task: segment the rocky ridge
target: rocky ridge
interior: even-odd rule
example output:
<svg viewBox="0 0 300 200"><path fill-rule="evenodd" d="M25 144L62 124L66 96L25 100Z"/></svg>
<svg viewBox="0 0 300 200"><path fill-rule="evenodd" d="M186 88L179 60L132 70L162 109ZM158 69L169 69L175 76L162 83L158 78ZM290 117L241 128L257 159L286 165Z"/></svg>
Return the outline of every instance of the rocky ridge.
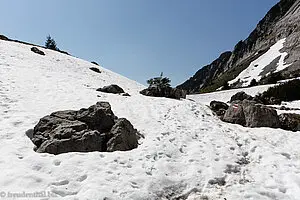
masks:
<svg viewBox="0 0 300 200"><path fill-rule="evenodd" d="M300 61L299 57L300 49L300 28L298 24L300 24L300 0L282 0L274 6L273 6L263 19L259 22L257 26L244 41L241 41L236 44L232 52L225 52L217 59L210 64L202 68L192 77L177 87L186 90L190 93L207 92L214 91L219 88L225 83L235 78L255 60L266 52L274 44L281 39L286 38L282 51L289 53L285 59L285 63L289 63L291 65L279 73L283 78L300 77ZM265 66L266 73L275 72L274 67L270 66ZM274 65L278 64L274 61L268 65ZM274 57L274 60L279 59Z"/></svg>

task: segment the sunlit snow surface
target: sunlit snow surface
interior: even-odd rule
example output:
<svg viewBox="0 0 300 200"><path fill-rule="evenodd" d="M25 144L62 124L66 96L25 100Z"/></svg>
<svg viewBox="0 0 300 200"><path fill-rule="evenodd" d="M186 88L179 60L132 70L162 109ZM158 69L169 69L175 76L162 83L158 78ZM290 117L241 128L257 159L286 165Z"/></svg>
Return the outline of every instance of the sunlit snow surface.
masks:
<svg viewBox="0 0 300 200"><path fill-rule="evenodd" d="M109 199L124 200L178 199L217 199L238 200L242 199L263 200L280 199L299 200L300 192L300 150L298 146L300 139L300 134L279 129L261 128L246 128L221 122L218 118L214 116L206 105L210 100L217 99L229 101L229 92L225 93L219 92L208 95L194 95L183 101L161 98L144 97L138 93L144 86L100 67L101 75L88 69L94 64L70 56L43 49L47 55L41 56L30 51L31 46L0 40L0 184L0 194L47 191L56 196L42 199L85 199L98 200ZM98 101L108 101L112 105L112 109L118 117L126 117L146 138L141 140L138 148L131 151L107 153L100 152L84 153L69 153L58 155L41 154L33 152L33 144L25 134L26 130L33 128L40 118L57 110L77 109L94 104ZM112 83L120 85L131 97L96 92L95 89ZM236 165L237 160L248 153L250 163L242 166L239 173L224 173L227 164ZM226 186L208 185L209 180L217 177L225 177ZM251 89L253 93L267 89L258 87Z"/></svg>
<svg viewBox="0 0 300 200"><path fill-rule="evenodd" d="M280 40L275 44L264 54L250 64L248 68L247 68L243 71L234 79L227 83L232 84L236 82L240 79L241 82L243 82L242 86L248 86L253 78L257 80L255 81L258 81L263 77L259 75L263 72L264 68L270 64L273 60L279 57L280 57L277 66L276 70L273 72L277 72L282 70L289 66L291 64L285 64L284 60L288 53L284 52L280 52L280 51L284 46L284 44L286 40L286 38Z"/></svg>

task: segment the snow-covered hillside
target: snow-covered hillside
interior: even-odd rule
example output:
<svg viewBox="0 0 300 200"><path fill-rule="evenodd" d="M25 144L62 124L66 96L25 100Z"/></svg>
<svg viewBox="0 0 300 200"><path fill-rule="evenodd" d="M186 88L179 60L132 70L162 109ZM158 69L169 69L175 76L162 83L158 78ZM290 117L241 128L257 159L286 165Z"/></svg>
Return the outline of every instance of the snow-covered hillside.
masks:
<svg viewBox="0 0 300 200"><path fill-rule="evenodd" d="M214 116L206 105L211 100L217 99L227 101L230 93L219 92L206 95L190 95L187 100L176 100L143 96L138 93L144 86L101 67L102 73L98 74L88 69L94 64L66 55L44 49L45 57L30 51L31 46L0 40L0 171L0 197L18 193L22 194L44 191L51 196L37 199L88 199L93 200L114 199L118 200L123 199L147 200L158 199L217 199L238 200L242 199L257 200L277 199L298 200L300 195L300 151L297 147L300 137L299 133L267 128L247 128L222 122ZM24 134L28 129L33 128L40 118L54 111L68 109L77 109L90 106L98 101L107 101L112 105L112 109L117 116L127 118L146 137L140 140L139 148L126 152L113 152L69 153L57 155L34 153L32 141ZM97 92L95 89L112 83L120 85L131 97ZM208 183L217 178L225 178L225 185L213 185ZM236 164L243 158L249 159L250 163L245 165ZM251 88L250 95L267 88Z"/></svg>

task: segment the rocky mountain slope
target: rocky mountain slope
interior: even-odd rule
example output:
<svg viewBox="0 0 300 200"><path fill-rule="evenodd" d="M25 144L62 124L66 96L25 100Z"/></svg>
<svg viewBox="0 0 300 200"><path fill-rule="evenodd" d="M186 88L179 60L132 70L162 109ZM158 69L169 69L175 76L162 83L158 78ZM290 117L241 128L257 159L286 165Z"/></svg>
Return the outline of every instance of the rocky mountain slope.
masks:
<svg viewBox="0 0 300 200"><path fill-rule="evenodd" d="M234 87L249 86L249 80L255 79L262 82L277 72L282 79L300 76L300 61L299 57L300 53L300 0L282 0L271 8L264 18L259 22L257 26L252 32L247 39L236 44L232 52L225 52L217 59L210 64L202 68L192 77L177 87L182 89L186 89L190 93L206 92L213 91L219 88L227 82L236 78L238 78L231 82L233 88ZM255 67L259 67L259 73L255 76L249 72L250 71L258 71ZM277 53L271 50L277 47ZM243 72L244 76L237 77L242 73ZM248 68L252 63L252 69ZM279 63L280 59L282 62L281 66ZM282 42L282 46L280 46L280 42ZM248 73L244 70L248 70Z"/></svg>

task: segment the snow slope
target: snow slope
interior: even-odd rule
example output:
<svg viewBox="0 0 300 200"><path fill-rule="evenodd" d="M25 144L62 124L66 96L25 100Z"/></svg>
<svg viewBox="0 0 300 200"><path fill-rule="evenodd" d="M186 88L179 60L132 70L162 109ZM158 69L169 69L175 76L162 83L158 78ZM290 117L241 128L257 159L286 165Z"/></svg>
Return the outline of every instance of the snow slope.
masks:
<svg viewBox="0 0 300 200"><path fill-rule="evenodd" d="M280 52L280 51L284 46L284 44L286 40L286 38L280 40L275 44L264 54L250 64L248 68L247 68L243 71L234 79L228 82L229 84L233 84L239 80L244 83L241 85L245 87L249 85L252 79L256 79L256 81L258 81L263 77L260 75L262 71L263 72L264 68L270 64L274 59L279 57L279 61L278 61L276 70L273 72L278 72L286 68L287 67L291 65L289 64L285 64L284 60L288 53L284 52Z"/></svg>
<svg viewBox="0 0 300 200"><path fill-rule="evenodd" d="M51 196L36 199L89 199L93 200L124 199L144 200L161 199L226 199L231 200L238 199L267 200L276 199L299 200L300 194L300 151L297 147L300 139L300 134L277 129L263 128L252 129L224 123L214 116L205 104L214 99L227 99L226 93L213 93L209 95L196 95L187 97L194 100L179 100L145 97L138 93L144 86L101 67L102 74L97 74L87 68L95 66L88 62L66 55L44 49L46 56L37 55L30 51L31 46L0 40L0 170L0 198L16 193L27 193L44 191ZM138 148L131 151L107 153L100 152L82 153L70 153L57 155L41 154L33 152L33 144L25 134L26 130L33 128L41 117L55 111L65 109L77 109L90 106L98 101L108 101L112 105L112 109L118 117L126 117L146 137L141 140ZM131 94L131 97L96 92L95 89L112 83L118 84ZM226 184L222 186L208 184L210 179L225 177ZM250 160L249 164L240 166L235 162L246 156ZM236 166L236 173L228 171L228 165ZM258 90L251 89L254 94Z"/></svg>

